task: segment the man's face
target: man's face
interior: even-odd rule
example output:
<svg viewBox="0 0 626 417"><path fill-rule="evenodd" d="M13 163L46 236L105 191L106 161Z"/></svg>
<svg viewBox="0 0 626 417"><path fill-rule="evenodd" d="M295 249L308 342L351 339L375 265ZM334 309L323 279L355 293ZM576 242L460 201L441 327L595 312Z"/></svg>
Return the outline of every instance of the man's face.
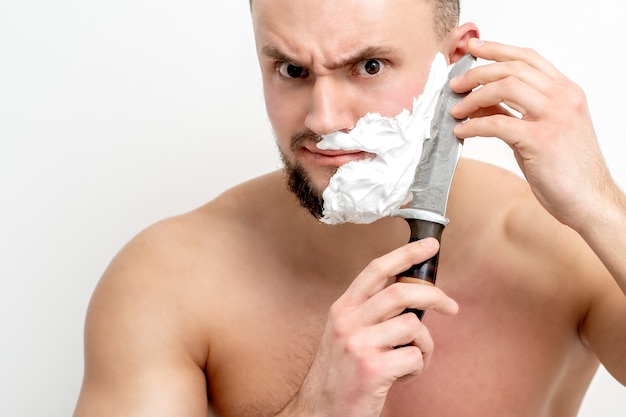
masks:
<svg viewBox="0 0 626 417"><path fill-rule="evenodd" d="M319 140L318 136L352 128L360 118L370 111L393 117L405 109L411 109L413 98L419 96L423 90L431 63L439 47L434 34L432 11L426 0L253 0L252 13L257 50L263 78L266 107L287 172L298 174L289 181L306 181L303 192L319 197L338 167L352 160L368 157L364 154L339 151L320 151L315 145ZM291 185L294 190L304 188L300 183Z"/></svg>

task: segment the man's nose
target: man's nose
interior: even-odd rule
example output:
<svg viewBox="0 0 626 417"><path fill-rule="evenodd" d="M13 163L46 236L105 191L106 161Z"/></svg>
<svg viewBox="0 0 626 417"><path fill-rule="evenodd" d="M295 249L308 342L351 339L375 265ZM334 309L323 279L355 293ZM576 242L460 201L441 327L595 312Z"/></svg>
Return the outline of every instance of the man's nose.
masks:
<svg viewBox="0 0 626 417"><path fill-rule="evenodd" d="M338 131L346 131L351 129L356 123L356 117L353 113L352 108L355 107L347 87L342 85L341 80L335 80L329 77L319 77L315 82L312 88L308 111L305 121L305 126L309 129L317 134L322 135L329 134Z"/></svg>

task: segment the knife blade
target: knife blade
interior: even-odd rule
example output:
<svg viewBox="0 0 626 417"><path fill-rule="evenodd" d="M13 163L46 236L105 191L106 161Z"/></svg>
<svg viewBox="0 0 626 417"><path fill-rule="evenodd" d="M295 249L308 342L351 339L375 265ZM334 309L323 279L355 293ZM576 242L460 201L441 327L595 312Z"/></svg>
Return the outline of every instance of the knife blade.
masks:
<svg viewBox="0 0 626 417"><path fill-rule="evenodd" d="M464 73L475 65L476 60L471 54L466 54L453 65L448 74L448 80L442 89L436 105L435 113L430 126L430 138L425 140L420 160L410 190L413 196L410 207L396 210L393 215L404 218L410 226L410 242L434 236L440 242L442 233L449 221L446 217L446 210L451 183L461 154L463 142L454 135L453 129L460 121L451 116L450 109L467 95L453 92L448 84L451 79ZM434 257L415 265L397 276L397 281L435 284L439 254L438 252ZM421 320L424 311L416 309L407 309L403 312L414 312Z"/></svg>

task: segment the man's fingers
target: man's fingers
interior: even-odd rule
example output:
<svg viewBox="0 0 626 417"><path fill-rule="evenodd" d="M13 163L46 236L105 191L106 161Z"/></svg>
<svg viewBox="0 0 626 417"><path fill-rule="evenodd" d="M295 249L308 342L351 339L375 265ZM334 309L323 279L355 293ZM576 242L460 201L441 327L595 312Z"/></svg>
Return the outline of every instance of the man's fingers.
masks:
<svg viewBox="0 0 626 417"><path fill-rule="evenodd" d="M492 63L478 66L452 79L449 86L456 92L461 93L470 91L481 85L485 85L496 82L500 82L515 78L520 82L528 85L540 92L547 94L550 90L554 88L555 80L530 65L529 63L521 61L512 61ZM515 85L505 85L514 89Z"/></svg>
<svg viewBox="0 0 626 417"><path fill-rule="evenodd" d="M395 280L395 276L413 265L424 261L434 256L437 252L439 248L438 240L432 238L427 238L422 240L404 245L389 253L372 261L357 277L340 300L352 305L358 306L375 294L382 290Z"/></svg>
<svg viewBox="0 0 626 417"><path fill-rule="evenodd" d="M411 313L404 313L369 328L369 336L376 344L380 350L394 349L398 346L406 346L408 345L417 346L424 355L428 355L434 350L434 343L426 326L424 326L416 315Z"/></svg>
<svg viewBox="0 0 626 417"><path fill-rule="evenodd" d="M571 82L555 67L532 49L521 48L494 42L487 42L474 39L470 43L470 51L477 56L494 62L478 66L451 80L450 87L458 93L471 92L461 102L452 108L451 112L454 117L460 119L476 117L484 113L483 109L493 109L502 102L526 119L534 120L551 108L551 98L560 95Z"/></svg>
<svg viewBox="0 0 626 417"><path fill-rule="evenodd" d="M534 50L529 48L522 48L501 43L476 39L471 39L468 43L469 52L475 57L487 60L499 62L520 61L525 62L534 68L554 79L558 79L562 77L562 73L553 65Z"/></svg>
<svg viewBox="0 0 626 417"><path fill-rule="evenodd" d="M535 118L543 112L549 102L547 98L542 92L514 77L509 77L504 79L491 82L473 91L460 102L451 109L451 114L458 119L473 118L480 109L489 108L493 108L503 103L512 109L518 112L524 117L529 116Z"/></svg>
<svg viewBox="0 0 626 417"><path fill-rule="evenodd" d="M429 284L401 282L397 282L382 290L373 296L364 303L362 311L362 316L363 322L367 325L373 324L390 319L400 314L407 308L413 308L421 310L434 310L446 315L452 315L457 313L458 309L457 303L445 294L441 289Z"/></svg>
<svg viewBox="0 0 626 417"><path fill-rule="evenodd" d="M377 368L375 357L382 361L379 365L383 367L384 371L392 375L396 379L410 375L416 375L422 372L428 365L434 349L434 343L428 330L415 315L410 313L399 315L391 319L368 328L350 343L347 349L357 355L370 355L366 352L375 351L382 355L369 356L370 366ZM396 350L406 349L402 352L395 354ZM374 373L380 372L374 368Z"/></svg>

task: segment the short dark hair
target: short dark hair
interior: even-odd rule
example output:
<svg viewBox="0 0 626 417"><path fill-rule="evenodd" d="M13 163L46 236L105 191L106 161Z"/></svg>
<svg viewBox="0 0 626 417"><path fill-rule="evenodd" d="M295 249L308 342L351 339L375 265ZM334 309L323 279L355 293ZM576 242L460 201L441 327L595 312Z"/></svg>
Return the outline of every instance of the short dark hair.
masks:
<svg viewBox="0 0 626 417"><path fill-rule="evenodd" d="M426 0L433 6L434 22L434 29L437 40L443 40L450 31L458 25L460 14L460 0Z"/></svg>
<svg viewBox="0 0 626 417"><path fill-rule="evenodd" d="M458 25L460 14L460 0L425 0L434 8L434 29L437 40L443 40L450 30L451 30ZM252 4L252 0L249 0L250 8Z"/></svg>

